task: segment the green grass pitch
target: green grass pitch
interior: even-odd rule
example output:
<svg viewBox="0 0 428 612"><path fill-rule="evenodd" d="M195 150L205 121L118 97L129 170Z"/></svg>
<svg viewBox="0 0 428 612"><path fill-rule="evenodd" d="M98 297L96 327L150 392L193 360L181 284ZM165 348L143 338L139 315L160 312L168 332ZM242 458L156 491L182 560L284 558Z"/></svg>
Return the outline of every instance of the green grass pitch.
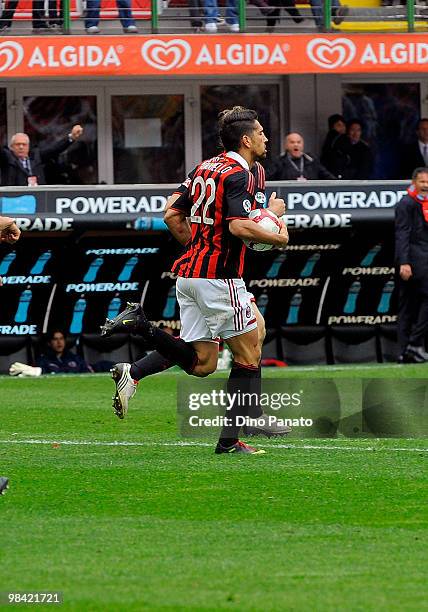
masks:
<svg viewBox="0 0 428 612"><path fill-rule="evenodd" d="M214 455L212 445L181 445L176 428L175 384L179 373L164 373L142 383L125 420L120 422L112 413L110 399L114 385L107 375L47 377L18 380L0 376L0 474L10 478L10 490L0 500L0 591L62 591L64 600L60 610L121 610L372 611L428 610L427 551L427 476L428 441L399 439L259 440L268 453L263 456ZM267 371L266 376L333 376L426 377L426 366L382 366L370 368Z"/></svg>

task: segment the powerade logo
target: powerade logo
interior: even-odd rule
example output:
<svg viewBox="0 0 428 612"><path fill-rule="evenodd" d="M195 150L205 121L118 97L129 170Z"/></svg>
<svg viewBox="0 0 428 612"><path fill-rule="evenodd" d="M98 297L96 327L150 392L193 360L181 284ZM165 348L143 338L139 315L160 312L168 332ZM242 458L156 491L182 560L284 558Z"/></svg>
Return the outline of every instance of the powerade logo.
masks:
<svg viewBox="0 0 428 612"><path fill-rule="evenodd" d="M77 196L73 198L63 197L56 198L56 214L70 213L74 215L99 214L131 214L161 212L165 209L167 198L161 195L153 195L151 196L142 196L138 198L131 196Z"/></svg>
<svg viewBox="0 0 428 612"><path fill-rule="evenodd" d="M288 210L300 209L302 208L311 211L321 209L325 210L332 209L357 209L380 208L393 208L401 199L406 194L406 190L383 190L378 192L374 191L367 192L359 191L341 191L321 192L309 191L302 193L288 193L286 197Z"/></svg>
<svg viewBox="0 0 428 612"><path fill-rule="evenodd" d="M0 334L5 335L32 335L37 334L37 324L22 324L20 325L0 325Z"/></svg>
<svg viewBox="0 0 428 612"><path fill-rule="evenodd" d="M7 196L0 197L0 208L1 212L5 215L28 214L35 214L37 201L35 195L24 195L20 196L11 197Z"/></svg>

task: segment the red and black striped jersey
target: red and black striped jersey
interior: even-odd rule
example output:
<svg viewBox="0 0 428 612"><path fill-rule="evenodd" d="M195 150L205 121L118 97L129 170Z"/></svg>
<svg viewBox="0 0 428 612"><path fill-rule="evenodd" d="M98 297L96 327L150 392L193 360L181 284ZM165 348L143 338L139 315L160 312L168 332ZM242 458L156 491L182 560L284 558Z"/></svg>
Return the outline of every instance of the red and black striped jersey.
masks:
<svg viewBox="0 0 428 612"><path fill-rule="evenodd" d="M171 270L179 276L195 278L241 278L243 271L246 247L242 240L232 235L229 229L229 220L246 218L253 209L262 207L265 202L265 170L257 161L249 172L238 160L225 153L203 162L192 171L176 192L181 195L171 207L186 214L191 224L191 239L184 254L175 262Z"/></svg>

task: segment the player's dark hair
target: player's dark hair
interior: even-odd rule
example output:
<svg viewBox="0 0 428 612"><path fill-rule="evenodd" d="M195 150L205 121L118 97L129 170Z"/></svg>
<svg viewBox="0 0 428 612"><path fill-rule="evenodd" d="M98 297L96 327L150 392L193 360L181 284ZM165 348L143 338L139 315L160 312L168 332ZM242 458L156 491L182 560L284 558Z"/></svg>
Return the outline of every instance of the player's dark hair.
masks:
<svg viewBox="0 0 428 612"><path fill-rule="evenodd" d="M333 126L339 121L343 121L341 122L345 123L345 119L344 119L343 115L339 114L336 113L328 117L328 124L329 130L333 129Z"/></svg>
<svg viewBox="0 0 428 612"><path fill-rule="evenodd" d="M421 174L428 174L428 167L419 167L415 169L412 174L412 180L415 180Z"/></svg>
<svg viewBox="0 0 428 612"><path fill-rule="evenodd" d="M428 122L428 117L423 117L418 120L416 129L418 130L420 127L422 123L427 122Z"/></svg>
<svg viewBox="0 0 428 612"><path fill-rule="evenodd" d="M218 121L219 137L224 150L238 151L241 145L241 140L244 135L251 135L255 128L255 121L259 118L256 111L239 106L236 106L231 109L226 109L220 112L218 116Z"/></svg>
<svg viewBox="0 0 428 612"><path fill-rule="evenodd" d="M62 329L58 328L53 328L46 333L45 337L45 341L48 343L51 341L56 333L60 333L63 335L64 339L66 339L66 335L64 331Z"/></svg>

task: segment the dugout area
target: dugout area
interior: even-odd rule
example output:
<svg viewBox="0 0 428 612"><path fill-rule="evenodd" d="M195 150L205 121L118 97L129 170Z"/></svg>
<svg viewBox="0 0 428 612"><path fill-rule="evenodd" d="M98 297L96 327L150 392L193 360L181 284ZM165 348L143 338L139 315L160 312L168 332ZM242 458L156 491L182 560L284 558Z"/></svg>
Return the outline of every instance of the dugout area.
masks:
<svg viewBox="0 0 428 612"><path fill-rule="evenodd" d="M162 232L150 231L132 235L108 232L60 235L53 233L39 235L29 234L12 249L3 248L0 261L0 273L4 283L0 308L0 371L7 372L10 362L24 360L30 364L38 353L43 332L52 328L63 329L72 344L92 363L107 358L114 362L131 359L145 350L143 343L125 335L109 339L99 337L99 327L107 317L113 317L124 308L127 301L143 301L149 319L179 334L179 314L175 296L175 280L169 270L179 250L172 237ZM247 253L246 282L265 318L268 331L264 357L283 360L292 365L395 361L397 353L395 344L396 296L393 263L393 231L379 233L375 224L371 228L310 231L294 231L289 248L283 253Z"/></svg>

